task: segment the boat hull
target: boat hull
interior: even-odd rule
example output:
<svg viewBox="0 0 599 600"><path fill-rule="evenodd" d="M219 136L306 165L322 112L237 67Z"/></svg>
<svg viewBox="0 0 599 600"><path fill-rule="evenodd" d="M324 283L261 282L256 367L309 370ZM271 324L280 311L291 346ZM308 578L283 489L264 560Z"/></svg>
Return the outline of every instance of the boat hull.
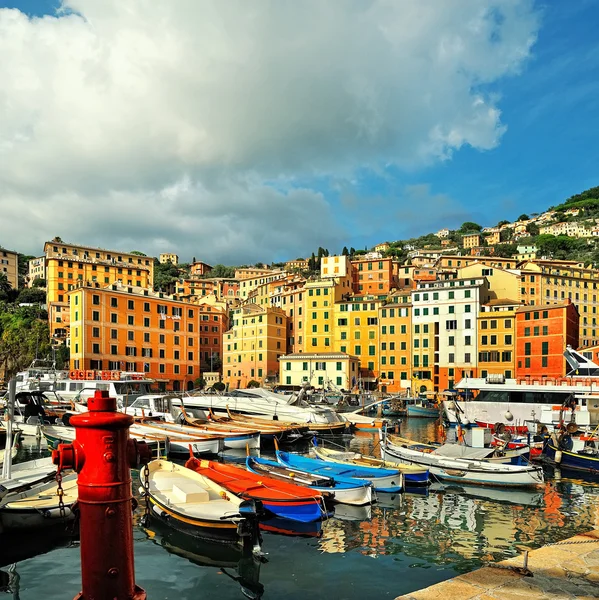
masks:
<svg viewBox="0 0 599 600"><path fill-rule="evenodd" d="M407 410L407 416L410 418L428 418L437 419L440 413L438 408L430 408L408 405Z"/></svg>
<svg viewBox="0 0 599 600"><path fill-rule="evenodd" d="M561 450L562 454L560 462L555 464L557 466L577 470L590 472L595 474L599 473L599 456L595 456L583 455L565 450ZM556 452L560 450L550 442L545 445L544 454L555 463Z"/></svg>

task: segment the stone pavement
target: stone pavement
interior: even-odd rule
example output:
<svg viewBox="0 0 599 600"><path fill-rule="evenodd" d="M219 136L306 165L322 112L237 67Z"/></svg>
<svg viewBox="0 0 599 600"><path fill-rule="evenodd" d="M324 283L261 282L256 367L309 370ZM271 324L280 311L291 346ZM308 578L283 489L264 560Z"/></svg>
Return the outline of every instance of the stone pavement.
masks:
<svg viewBox="0 0 599 600"><path fill-rule="evenodd" d="M527 576L516 569L522 568L524 563L524 555L507 560L454 578L415 592L396 598L396 600L539 600L599 599L599 528L588 533L575 536L561 542L543 547L528 553L528 568L532 576Z"/></svg>

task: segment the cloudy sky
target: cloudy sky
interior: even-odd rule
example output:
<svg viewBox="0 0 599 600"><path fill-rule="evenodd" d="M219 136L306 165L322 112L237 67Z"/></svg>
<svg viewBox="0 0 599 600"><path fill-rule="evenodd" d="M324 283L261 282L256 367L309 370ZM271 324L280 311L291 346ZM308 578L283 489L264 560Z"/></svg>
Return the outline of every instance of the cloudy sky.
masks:
<svg viewBox="0 0 599 600"><path fill-rule="evenodd" d="M404 239L472 219L484 225L542 209L599 182L597 152L599 66L598 3L591 0L541 3L527 0L179 0L0 0L0 245L25 253L40 254L44 241L58 235L67 241L149 253L177 251L183 261L196 258L223 264L278 261L303 256L321 246L338 253L344 245L362 248L384 240Z"/></svg>

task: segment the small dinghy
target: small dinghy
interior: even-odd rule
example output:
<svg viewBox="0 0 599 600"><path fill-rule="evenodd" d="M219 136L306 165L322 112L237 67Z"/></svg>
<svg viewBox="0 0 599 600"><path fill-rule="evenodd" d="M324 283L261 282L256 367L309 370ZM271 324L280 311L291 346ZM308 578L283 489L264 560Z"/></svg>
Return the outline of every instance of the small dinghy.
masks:
<svg viewBox="0 0 599 600"><path fill-rule="evenodd" d="M56 473L56 467L52 462L51 457L47 457L16 464L12 464L11 469L10 478L4 479L0 478L0 499L4 497L7 493L14 493L23 491L37 485L53 480Z"/></svg>
<svg viewBox="0 0 599 600"><path fill-rule="evenodd" d="M317 457L321 459L341 464L382 469L399 469L403 474L405 486L430 485L429 472L427 468L405 463L394 463L377 458L350 451L341 451L328 449L318 445L314 445L314 451Z"/></svg>
<svg viewBox="0 0 599 600"><path fill-rule="evenodd" d="M75 519L73 506L78 500L77 476L73 473L62 480L64 513L61 513L56 481L50 481L20 492L6 494L0 501L0 532L15 530L44 528L57 523Z"/></svg>
<svg viewBox="0 0 599 600"><path fill-rule="evenodd" d="M290 468L296 468L315 475L324 475L328 476L370 481L376 491L395 493L403 490L403 476L398 469L383 469L336 463L320 459L315 459L277 450L276 454L278 462Z"/></svg>
<svg viewBox="0 0 599 600"><path fill-rule="evenodd" d="M381 455L384 460L410 463L427 467L434 476L441 480L483 485L513 487L536 487L544 482L544 478L542 468L534 466L518 466L464 458L450 458L414 449L415 448L397 442L397 438L393 436L384 437L381 433Z"/></svg>
<svg viewBox="0 0 599 600"><path fill-rule="evenodd" d="M372 483L366 480L350 479L321 475L315 475L299 469L287 467L277 462L257 457L247 456L246 461L246 466L249 471L299 485L309 487L322 493L328 499L338 503L357 505L369 504L373 502Z"/></svg>
<svg viewBox="0 0 599 600"><path fill-rule="evenodd" d="M261 501L264 507L275 516L296 521L305 522L320 520L326 513L322 496L319 492L297 485L253 473L233 465L192 458L185 463L186 467L214 481L232 493L244 499Z"/></svg>
<svg viewBox="0 0 599 600"><path fill-rule="evenodd" d="M194 535L200 538L249 547L259 550L260 538L256 505L253 501L242 500L212 480L192 470L165 460L154 460L148 464L149 473L147 485L149 498L154 514L163 519L172 527ZM146 482L143 469L140 474L142 486L141 492L145 493Z"/></svg>

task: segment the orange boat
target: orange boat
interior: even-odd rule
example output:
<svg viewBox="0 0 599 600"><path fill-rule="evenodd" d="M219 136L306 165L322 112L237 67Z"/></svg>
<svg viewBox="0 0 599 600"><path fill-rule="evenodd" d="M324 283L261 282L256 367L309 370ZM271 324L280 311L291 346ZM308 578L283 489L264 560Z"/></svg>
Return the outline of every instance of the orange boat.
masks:
<svg viewBox="0 0 599 600"><path fill-rule="evenodd" d="M206 477L232 493L244 499L253 499L261 502L265 508L278 517L306 523L320 520L326 513L322 494L314 490L253 473L236 466L212 461L191 458L185 463L186 467Z"/></svg>

